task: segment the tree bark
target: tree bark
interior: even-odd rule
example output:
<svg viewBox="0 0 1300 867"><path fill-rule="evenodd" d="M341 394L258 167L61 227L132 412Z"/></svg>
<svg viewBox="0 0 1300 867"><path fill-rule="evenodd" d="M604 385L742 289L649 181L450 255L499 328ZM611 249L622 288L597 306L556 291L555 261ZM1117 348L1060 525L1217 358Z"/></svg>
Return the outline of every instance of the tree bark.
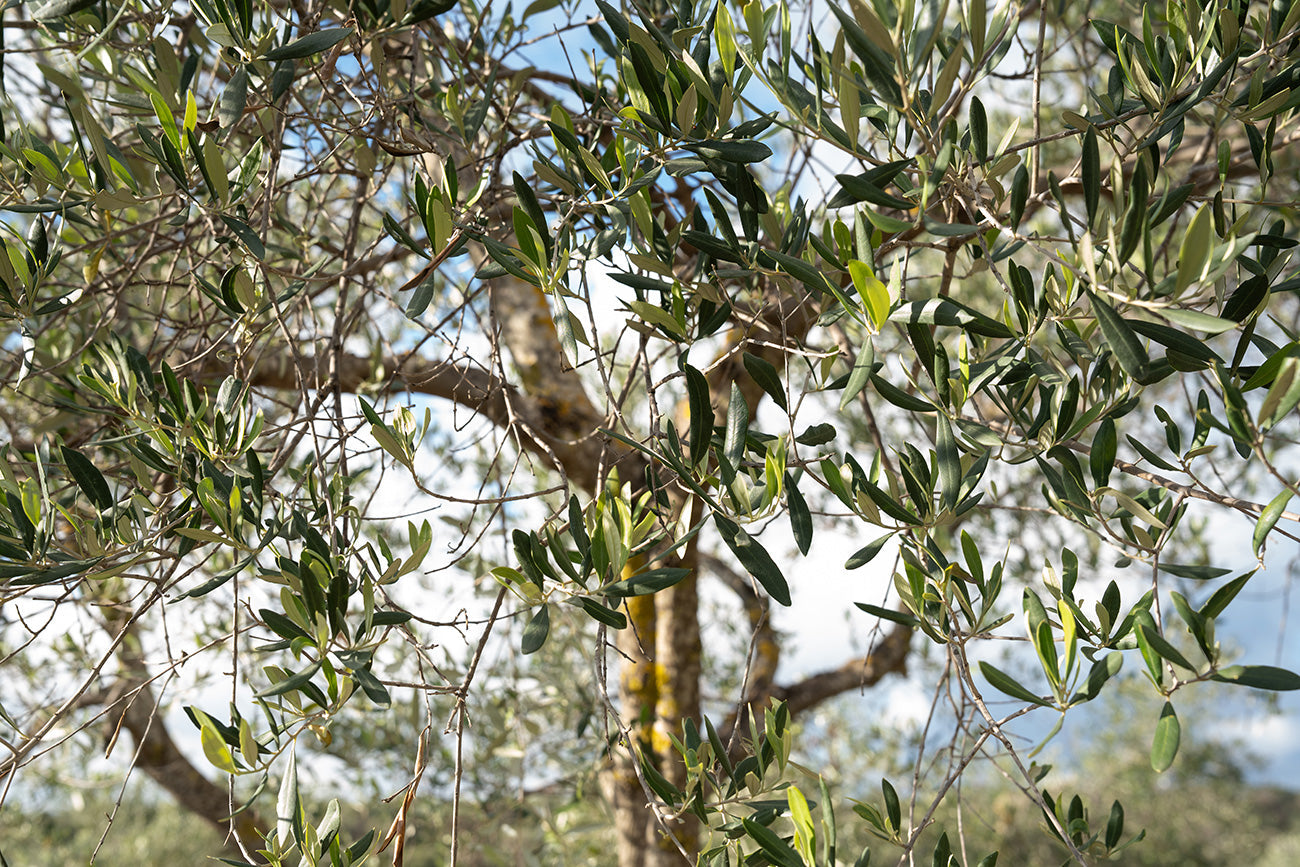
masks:
<svg viewBox="0 0 1300 867"><path fill-rule="evenodd" d="M656 655L654 665L657 693L654 708L654 754L660 761L660 771L669 782L680 789L686 785L686 766L673 748L672 737L681 738L683 720L700 718L701 639L698 618L698 575L688 559L677 564L693 570L687 578L656 595ZM692 813L668 817L647 861L648 867L663 867L682 864L682 849L693 859L698 853L699 821ZM692 558L695 548L692 544L685 557Z"/></svg>
<svg viewBox="0 0 1300 867"><path fill-rule="evenodd" d="M628 598L624 606L629 625L617 634L617 644L622 660L619 682L621 713L629 740L612 756L613 798L617 838L618 864L622 867L644 867L656 828L640 779L638 764L641 755L653 757L653 711L656 706L658 685L651 655L655 645L656 633L655 599L652 595ZM624 569L624 575L629 578L633 571L631 567Z"/></svg>

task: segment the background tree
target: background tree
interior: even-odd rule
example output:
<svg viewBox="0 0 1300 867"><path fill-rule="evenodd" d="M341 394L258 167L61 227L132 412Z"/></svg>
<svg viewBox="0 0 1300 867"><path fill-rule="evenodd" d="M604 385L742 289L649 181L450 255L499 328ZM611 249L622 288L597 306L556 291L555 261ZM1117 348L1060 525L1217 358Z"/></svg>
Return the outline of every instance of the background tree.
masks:
<svg viewBox="0 0 1300 867"><path fill-rule="evenodd" d="M562 633L590 649L589 721L570 744L607 758L620 865L733 861L749 852L779 865L835 861L829 789L814 808L788 776L791 715L904 670L913 640L933 642L944 658L936 690L955 722L939 765L919 755L908 802L888 781L862 821L908 853L971 761L995 755L1078 863L1127 845L1122 815L1051 791L1004 727L1032 708L1065 710L1096 697L1129 656L1163 698L1150 763L1168 769L1181 740L1175 693L1204 679L1275 690L1300 686L1291 672L1225 659L1213 626L1248 580L1190 556L1194 503L1247 516L1256 554L1292 521L1294 409L1300 399L1291 250L1296 6L1216 2L1096 9L1076 4L888 3L794 9L783 3L494 7L430 2L106 4L55 0L9 15L5 56L3 315L9 327L0 545L5 667L31 674L4 697L6 792L61 744L96 729L189 809L228 829L246 861L355 860L382 844L400 864L414 801L445 731L452 862L460 856L471 716L489 691L533 666L500 656L500 635L528 656ZM760 538L772 521L788 522L800 556L836 524L865 539L847 569L893 555L893 593L858 607L883 622L865 655L795 684L778 682L781 643L770 606L791 604L786 553ZM295 749L309 738L329 751L350 713L391 714L396 691L423 704L388 831L348 834L336 800L308 814ZM752 632L740 681L702 718L700 579L730 586ZM231 784L213 784L178 743L165 695L193 683L221 684L179 698L207 759ZM1036 671L1012 677L976 647L1013 636ZM480 575L501 585L486 606L447 604L449 586ZM1130 571L1092 581L1105 549ZM437 507L450 530L420 516Z"/></svg>

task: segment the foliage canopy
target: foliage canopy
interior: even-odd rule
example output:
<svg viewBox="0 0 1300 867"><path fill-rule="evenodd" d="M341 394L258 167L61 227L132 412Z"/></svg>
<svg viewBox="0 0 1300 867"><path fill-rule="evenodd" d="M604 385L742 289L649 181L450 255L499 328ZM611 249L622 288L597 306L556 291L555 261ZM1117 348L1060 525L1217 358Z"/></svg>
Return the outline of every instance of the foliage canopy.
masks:
<svg viewBox="0 0 1300 867"><path fill-rule="evenodd" d="M863 826L907 856L972 760L992 756L1043 815L1065 858L1089 864L1134 842L1122 810L1063 794L1004 729L1023 713L1064 716L1108 689L1127 660L1163 699L1149 756L1156 771L1173 766L1181 739L1179 691L1206 680L1271 691L1300 688L1297 674L1225 654L1214 627L1257 570L1231 575L1198 543L1199 517L1244 514L1257 559L1278 533L1294 539L1300 357L1291 258L1296 239L1300 2L886 2L533 2L521 9L469 0L195 0L187 5L50 0L4 9L0 313L5 328L0 481L0 665L17 674L0 698L6 794L69 739L87 743L94 726L189 809L229 829L240 863L357 863L384 845L399 864L412 803L444 729L451 814L450 861L461 856L459 807L475 747L466 726L491 691L581 654L592 686L570 747L606 764L622 867L668 863L815 865L870 858L836 851L835 793L790 764L792 719L830 697L902 672L917 641L939 650L935 694L953 707L954 732L938 765L922 747L913 784L855 804ZM799 594L795 557L824 569L823 544L836 531L864 539L845 569L893 563L888 597L854 603L875 629L868 654L803 681L778 683L781 644L771 613ZM405 733L405 774L390 828L352 835L335 799L317 815L299 788L298 744L365 757L363 731L387 727L402 706L423 714ZM725 694L700 696L706 654L698 581L709 576L733 590L749 648ZM936 865L963 862L962 841L944 833L932 845ZM191 725L203 757L188 756L171 732ZM479 578L491 588L485 605L454 594ZM980 648L1014 638L1009 661Z"/></svg>

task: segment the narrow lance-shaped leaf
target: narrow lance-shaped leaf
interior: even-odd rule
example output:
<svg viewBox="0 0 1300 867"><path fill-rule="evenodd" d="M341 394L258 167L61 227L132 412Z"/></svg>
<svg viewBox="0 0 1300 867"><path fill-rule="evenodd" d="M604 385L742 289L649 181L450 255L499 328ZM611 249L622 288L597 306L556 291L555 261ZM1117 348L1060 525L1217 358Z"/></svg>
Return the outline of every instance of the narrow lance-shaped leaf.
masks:
<svg viewBox="0 0 1300 867"><path fill-rule="evenodd" d="M804 498L798 489L791 474L788 471L785 475L785 488L793 536L801 553L806 556L810 548L813 531L813 527L810 510Z"/></svg>
<svg viewBox="0 0 1300 867"><path fill-rule="evenodd" d="M91 461L79 452L66 446L61 446L61 452L69 471L77 485L96 507L101 510L110 508L114 501L110 490L102 474Z"/></svg>
<svg viewBox="0 0 1300 867"><path fill-rule="evenodd" d="M867 343L861 347L856 358L840 400L839 409L843 410L853 401L866 385L870 381L874 367L874 352L871 344Z"/></svg>
<svg viewBox="0 0 1300 867"><path fill-rule="evenodd" d="M296 751L291 747L288 752L288 757L284 771L276 803L276 815L277 819L276 834L277 842L285 848L300 836L301 821L299 816L300 802L298 794L298 782L296 768Z"/></svg>
<svg viewBox="0 0 1300 867"><path fill-rule="evenodd" d="M218 105L218 118L222 128L227 129L235 125L242 117L246 108L249 77L245 67L239 66L231 76L221 94Z"/></svg>
<svg viewBox="0 0 1300 867"><path fill-rule="evenodd" d="M352 28L331 28L309 34L280 47L267 52L262 58L271 61L292 60L307 57L333 47L353 33Z"/></svg>
<svg viewBox="0 0 1300 867"><path fill-rule="evenodd" d="M775 366L765 359L747 352L743 352L743 363L746 370L754 381L783 410L787 409L787 403L783 387L778 373Z"/></svg>
<svg viewBox="0 0 1300 867"><path fill-rule="evenodd" d="M1268 536L1281 517L1294 494L1292 490L1286 489L1274 497L1263 510L1255 526L1252 540L1253 552L1258 556Z"/></svg>
<svg viewBox="0 0 1300 867"><path fill-rule="evenodd" d="M885 815L892 831L897 832L901 830L901 804L895 788L888 779L882 778L881 784L882 794L886 808Z"/></svg>
<svg viewBox="0 0 1300 867"><path fill-rule="evenodd" d="M311 679L321 667L321 663L317 661L312 663L304 670L288 677L256 694L257 698L266 698L302 689L311 683ZM309 584L309 580L303 584Z"/></svg>
<svg viewBox="0 0 1300 867"><path fill-rule="evenodd" d="M887 542L893 537L894 533L887 533L871 542L851 555L845 563L845 569L850 570L856 569L872 561L879 553Z"/></svg>
<svg viewBox="0 0 1300 867"><path fill-rule="evenodd" d="M1094 311L1102 335L1114 354L1124 372L1133 378L1140 381L1146 379L1149 373L1149 356L1134 331L1115 309L1094 292L1086 290Z"/></svg>
<svg viewBox="0 0 1300 867"><path fill-rule="evenodd" d="M627 597L648 595L670 587L680 582L691 572L688 568L666 567L646 571L633 576L601 587L598 592L615 597Z"/></svg>
<svg viewBox="0 0 1300 867"><path fill-rule="evenodd" d="M1176 278L1175 295L1180 294L1194 282L1199 280L1210 253L1210 245L1212 229L1210 206L1202 206L1197 212L1188 227L1179 249L1179 258Z"/></svg>
<svg viewBox="0 0 1300 867"><path fill-rule="evenodd" d="M803 859L783 840L769 828L747 817L741 819L746 834L758 844L769 863L782 867L805 867Z"/></svg>
<svg viewBox="0 0 1300 867"><path fill-rule="evenodd" d="M749 140L732 141L712 140L686 144L682 147L703 157L720 159L727 162L744 164L764 161L774 153L768 146L760 142Z"/></svg>
<svg viewBox="0 0 1300 867"><path fill-rule="evenodd" d="M1090 470L1094 483L1099 487L1107 487L1117 453L1117 436L1115 423L1112 418L1107 417L1099 424L1097 432L1094 438L1090 455Z"/></svg>
<svg viewBox="0 0 1300 867"><path fill-rule="evenodd" d="M1081 175L1089 226L1094 225L1099 201L1101 187L1099 150L1097 137L1095 128L1090 125L1084 136Z"/></svg>
<svg viewBox="0 0 1300 867"><path fill-rule="evenodd" d="M1290 691L1300 689L1300 676L1292 671L1275 666L1261 665L1233 665L1220 670L1214 679L1219 681L1272 691Z"/></svg>
<svg viewBox="0 0 1300 867"><path fill-rule="evenodd" d="M715 524L724 541L749 574L753 576L775 601L784 606L789 606L791 602L789 587L783 574L766 550L745 531L732 521L718 514L714 515Z"/></svg>
<svg viewBox="0 0 1300 867"><path fill-rule="evenodd" d="M352 676L372 703L381 708L388 708L391 703L391 698L387 689L384 685L372 672L368 667L353 670Z"/></svg>
<svg viewBox="0 0 1300 867"><path fill-rule="evenodd" d="M1153 740L1150 757L1151 765L1155 771L1162 772L1171 767L1178 751L1181 734L1181 726L1171 703L1166 702L1159 718Z"/></svg>
<svg viewBox="0 0 1300 867"><path fill-rule="evenodd" d="M738 467L744 454L749 421L749 408L745 399L737 384L733 382L731 386L723 451L725 458L732 467Z"/></svg>
<svg viewBox="0 0 1300 867"><path fill-rule="evenodd" d="M982 660L979 664L980 669L986 680L999 691L1017 699L1040 706L1048 706L1048 702L1035 695L1004 672Z"/></svg>
<svg viewBox="0 0 1300 867"><path fill-rule="evenodd" d="M936 460L941 489L941 505L943 509L951 509L956 506L961 482L961 464L954 434L948 417L939 412L937 428Z"/></svg>
<svg viewBox="0 0 1300 867"><path fill-rule="evenodd" d="M233 774L238 772L228 745L209 719L205 715L202 719L201 736L201 745L205 756L209 762L223 772Z"/></svg>
<svg viewBox="0 0 1300 867"><path fill-rule="evenodd" d="M550 624L548 605L542 604L532 616L523 631L521 642L521 651L525 654L531 654L541 649L548 637Z"/></svg>

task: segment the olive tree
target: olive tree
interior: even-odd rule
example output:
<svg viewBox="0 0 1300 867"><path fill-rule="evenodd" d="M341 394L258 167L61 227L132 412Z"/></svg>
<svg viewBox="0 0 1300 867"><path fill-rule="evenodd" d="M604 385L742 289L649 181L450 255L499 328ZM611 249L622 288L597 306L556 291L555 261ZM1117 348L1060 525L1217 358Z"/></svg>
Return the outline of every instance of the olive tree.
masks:
<svg viewBox="0 0 1300 867"><path fill-rule="evenodd" d="M604 767L619 864L837 864L835 801L859 795L854 818L906 859L973 761L994 760L1042 813L1065 858L1087 864L1134 842L1121 805L1089 804L1058 790L1006 728L1025 713L1065 720L1130 662L1164 700L1149 753L1157 771L1176 761L1179 691L1205 680L1274 691L1300 686L1292 672L1230 657L1214 626L1257 570L1234 575L1202 555L1191 510L1245 516L1240 547L1257 555L1292 524L1300 369L1293 278L1298 4L955 2L533 3L521 9L453 0L104 2L49 0L4 11L0 311L5 323L0 588L4 798L69 743L99 742L228 834L238 863L355 863L382 848L401 864L412 805L433 760L452 811L449 860L463 857L471 721L492 690L561 632L586 649L589 724L566 741ZM790 765L792 722L826 699L900 675L920 642L942 659L933 694L953 709L942 762L923 746L909 784L840 794ZM833 533L864 541L845 565L893 576L886 598L845 600L873 630L868 652L800 681L783 682L773 607L789 606ZM299 744L327 752L400 705L420 708L388 827L352 836L335 793L299 780ZM749 636L737 684L702 714L705 656L732 653L701 618L702 581L728 586ZM926 842L938 864L975 860L952 830ZM479 582L487 601L447 603L452 587ZM792 550L764 530L788 525Z"/></svg>

